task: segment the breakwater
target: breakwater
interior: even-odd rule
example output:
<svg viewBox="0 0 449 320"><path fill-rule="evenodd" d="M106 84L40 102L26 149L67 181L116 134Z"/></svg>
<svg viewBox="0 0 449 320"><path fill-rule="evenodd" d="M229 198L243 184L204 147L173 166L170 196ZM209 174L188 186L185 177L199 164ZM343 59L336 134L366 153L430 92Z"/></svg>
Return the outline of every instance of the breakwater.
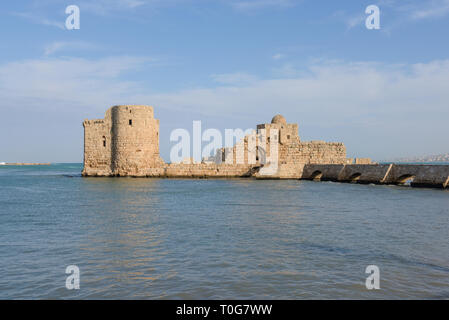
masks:
<svg viewBox="0 0 449 320"><path fill-rule="evenodd" d="M408 185L414 187L422 187L445 188L449 188L449 165L432 165L410 164L375 164L357 165L309 164L304 166L301 178L307 180L344 182L368 184L381 184Z"/></svg>

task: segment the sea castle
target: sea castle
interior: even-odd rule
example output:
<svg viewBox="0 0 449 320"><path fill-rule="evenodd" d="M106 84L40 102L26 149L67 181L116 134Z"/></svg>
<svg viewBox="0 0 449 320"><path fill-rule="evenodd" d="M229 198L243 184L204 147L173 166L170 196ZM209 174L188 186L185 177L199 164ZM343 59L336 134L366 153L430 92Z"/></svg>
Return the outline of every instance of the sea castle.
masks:
<svg viewBox="0 0 449 320"><path fill-rule="evenodd" d="M270 123L258 124L256 130L246 136L231 148L222 148L217 151L216 155L199 163L191 161L176 163L165 163L159 153L159 120L154 118L154 111L151 106L137 105L122 105L108 108L104 119L84 120L84 161L83 176L115 176L185 178L214 178L251 177L261 179L300 179L382 184L403 184L410 180L412 186L424 186L446 188L449 184L449 166L441 165L418 165L376 164L367 158L347 158L345 144L338 142L313 141L309 142L301 141L296 123L288 123L282 115L275 115Z"/></svg>

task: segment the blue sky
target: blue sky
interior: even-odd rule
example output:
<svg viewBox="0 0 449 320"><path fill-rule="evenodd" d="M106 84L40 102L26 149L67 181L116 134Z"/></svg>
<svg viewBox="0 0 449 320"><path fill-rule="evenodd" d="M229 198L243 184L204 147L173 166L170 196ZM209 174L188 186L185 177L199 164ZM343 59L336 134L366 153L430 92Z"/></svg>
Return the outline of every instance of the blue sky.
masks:
<svg viewBox="0 0 449 320"><path fill-rule="evenodd" d="M1 2L0 7L0 161L82 162L84 118L102 118L106 109L117 104L152 104L161 125L160 145L163 158L168 162L170 132L177 128L192 129L192 120L202 120L202 128L255 128L256 124L268 122L274 114L281 113L291 122L298 122L301 139L339 141L346 143L349 156L371 157L377 160L406 156L449 153L448 124L449 106L449 0L413 1L409 0L359 1L263 0L109 0L83 1L32 0ZM73 4L79 6L81 14L81 30L65 30L65 7ZM381 9L381 30L365 29L365 8L373 3Z"/></svg>

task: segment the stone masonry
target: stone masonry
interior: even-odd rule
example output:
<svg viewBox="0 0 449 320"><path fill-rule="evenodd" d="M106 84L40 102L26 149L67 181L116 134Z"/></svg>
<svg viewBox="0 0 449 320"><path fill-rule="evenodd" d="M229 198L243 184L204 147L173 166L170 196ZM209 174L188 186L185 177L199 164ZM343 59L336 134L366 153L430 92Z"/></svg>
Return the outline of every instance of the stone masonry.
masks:
<svg viewBox="0 0 449 320"><path fill-rule="evenodd" d="M287 123L286 119L280 115L273 117L271 123L259 124L254 132L246 136L232 148L225 148L218 150L213 162L191 163L175 163L167 164L159 156L159 120L155 119L152 107L139 105L120 105L108 109L104 119L84 120L84 163L83 176L137 176L160 177L247 177L252 176L260 178L301 178L304 165L309 164L347 164L349 160L346 156L346 149L343 143L317 141L305 142L301 141L298 132L298 123ZM267 175L262 173L269 168L274 169Z"/></svg>
<svg viewBox="0 0 449 320"><path fill-rule="evenodd" d="M449 188L449 165L423 165L373 164L369 158L346 158L346 149L343 143L318 141L305 142L300 140L298 133L298 124L294 123L289 124L282 115L276 115L270 123L257 125L257 129L245 136L232 147L219 149L213 157L200 163L190 161L166 164L159 155L159 120L155 119L152 107L139 105L122 105L108 108L104 119L84 120L84 163L83 176L124 176L178 178L209 178L253 177L260 179L298 179L377 184L409 184L415 187L426 187Z"/></svg>
<svg viewBox="0 0 449 320"><path fill-rule="evenodd" d="M104 119L92 120L86 120L83 122L84 130L84 164L83 175L88 176L124 176L133 175L137 176L146 175L148 169L164 167L164 163L159 154L159 120L154 119L153 108L148 106L134 105L125 105L121 106L115 106L107 110Z"/></svg>

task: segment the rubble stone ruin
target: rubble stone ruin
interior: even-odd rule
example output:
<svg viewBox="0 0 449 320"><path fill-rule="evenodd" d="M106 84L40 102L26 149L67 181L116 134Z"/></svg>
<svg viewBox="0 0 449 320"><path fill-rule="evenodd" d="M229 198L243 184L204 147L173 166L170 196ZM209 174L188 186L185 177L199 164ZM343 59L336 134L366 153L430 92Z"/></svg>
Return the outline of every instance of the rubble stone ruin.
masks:
<svg viewBox="0 0 449 320"><path fill-rule="evenodd" d="M400 165L392 164L375 164L368 158L347 158L345 145L341 142L301 141L297 123L288 123L282 115L275 115L269 123L259 124L253 132L245 136L231 148L222 148L210 159L204 159L200 164L190 161L178 163L165 163L159 153L159 120L155 119L153 107L142 105L120 105L107 109L104 119L84 120L84 161L83 176L113 176L195 178L220 177L224 178L239 177L250 177L264 179L298 179L339 181L344 182L401 184L412 179L411 186L428 186L447 187L449 183L449 166ZM398 171L402 174L396 177Z"/></svg>

